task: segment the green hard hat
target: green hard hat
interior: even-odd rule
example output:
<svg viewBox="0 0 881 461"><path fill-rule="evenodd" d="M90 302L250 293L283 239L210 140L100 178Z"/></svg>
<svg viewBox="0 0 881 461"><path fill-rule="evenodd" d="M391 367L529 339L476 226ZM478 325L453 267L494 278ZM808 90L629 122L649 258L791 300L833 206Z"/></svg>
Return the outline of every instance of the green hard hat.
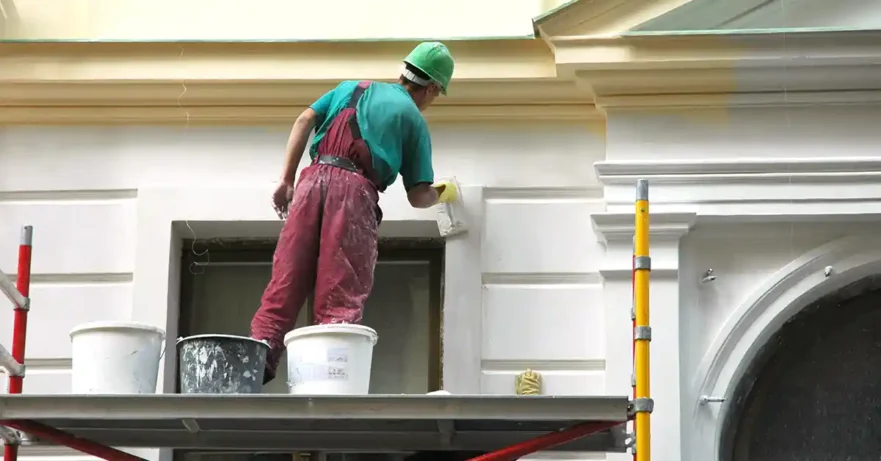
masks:
<svg viewBox="0 0 881 461"><path fill-rule="evenodd" d="M404 62L418 69L424 73L441 87L443 94L446 94L448 86L454 71L454 61L447 47L443 44L439 42L423 42L416 46L404 60Z"/></svg>

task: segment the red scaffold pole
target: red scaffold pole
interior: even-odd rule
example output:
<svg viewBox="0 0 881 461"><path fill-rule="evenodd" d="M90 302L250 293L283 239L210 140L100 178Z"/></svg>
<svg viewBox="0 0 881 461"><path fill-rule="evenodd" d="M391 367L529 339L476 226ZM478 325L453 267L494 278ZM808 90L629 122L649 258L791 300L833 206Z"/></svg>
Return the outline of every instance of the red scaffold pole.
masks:
<svg viewBox="0 0 881 461"><path fill-rule="evenodd" d="M554 447L616 426L621 424L621 422L604 422L591 422L583 423L561 431L552 433L529 440L492 452L471 459L468 461L512 461L520 459L521 457Z"/></svg>
<svg viewBox="0 0 881 461"><path fill-rule="evenodd" d="M108 461L144 461L143 459L116 449L102 445L87 439L83 439L71 434L37 422L25 420L5 420L0 422L1 424L38 437Z"/></svg>
<svg viewBox="0 0 881 461"><path fill-rule="evenodd" d="M25 360L25 351L27 331L27 314L30 307L29 295L31 272L33 226L28 226L22 227L18 258L16 285L18 296L9 296L15 298L12 345L11 355L15 361L23 367ZM24 367L21 373L10 373L8 388L8 394L18 394L22 393L24 373ZM4 461L17 461L19 443L6 443L4 447Z"/></svg>
<svg viewBox="0 0 881 461"><path fill-rule="evenodd" d="M33 226L26 226L22 228L18 257L18 263L16 283L14 290L9 282L0 284L4 291L14 304L14 320L11 356L14 362L22 365L17 373L10 372L9 383L9 394L21 394L23 389L25 349L27 336L27 319L30 306L30 290ZM2 420L0 425L13 429L110 461L144 461L143 459L118 450L33 421L23 420ZM3 461L17 461L19 441L12 443L6 442ZM9 430L0 432L6 438L13 438Z"/></svg>
<svg viewBox="0 0 881 461"><path fill-rule="evenodd" d="M32 240L33 230L32 226L23 226L21 234L21 240L19 248L16 287L18 291L27 301L22 305L16 305L14 312L14 319L12 353L13 358L20 364L24 364L27 332L27 317L30 306L29 297L32 255ZM17 376L9 376L9 394L22 394L24 374Z"/></svg>

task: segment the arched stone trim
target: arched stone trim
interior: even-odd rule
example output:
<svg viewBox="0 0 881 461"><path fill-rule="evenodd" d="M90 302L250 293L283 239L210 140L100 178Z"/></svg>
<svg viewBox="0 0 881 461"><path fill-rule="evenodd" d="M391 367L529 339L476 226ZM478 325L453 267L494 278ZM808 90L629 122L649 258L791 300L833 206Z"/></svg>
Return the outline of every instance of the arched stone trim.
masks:
<svg viewBox="0 0 881 461"><path fill-rule="evenodd" d="M689 387L691 402L684 402L683 415L692 410L694 426L693 430L692 459L710 460L719 458L721 431L726 415L727 405L699 405L698 400L702 395L721 396L730 399L740 380L760 349L784 323L806 306L824 296L870 275L881 272L881 236L854 236L843 238L823 245L802 255L778 271L765 283L755 289L750 297L733 311L716 336L699 366ZM826 267L832 267L832 273L826 277Z"/></svg>

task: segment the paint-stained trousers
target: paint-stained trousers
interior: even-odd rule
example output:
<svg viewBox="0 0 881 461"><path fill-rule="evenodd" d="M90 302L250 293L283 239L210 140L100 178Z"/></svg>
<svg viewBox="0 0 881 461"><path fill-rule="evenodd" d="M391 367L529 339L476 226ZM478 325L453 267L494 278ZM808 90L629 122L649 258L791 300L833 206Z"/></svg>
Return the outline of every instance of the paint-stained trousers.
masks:
<svg viewBox="0 0 881 461"><path fill-rule="evenodd" d="M314 293L314 319L317 324L340 323L360 323L364 305L372 289L377 256L378 231L381 215L378 205L378 190L371 178L374 172L369 164L370 154L353 119L356 109L348 108L335 119L318 149L319 156L331 156L346 159L359 168L357 172L319 162L317 157L313 164L302 171L274 254L271 280L266 288L251 325L251 337L269 342L270 350L267 360L265 382L272 380L284 349L283 336L293 329L300 310L309 295Z"/></svg>

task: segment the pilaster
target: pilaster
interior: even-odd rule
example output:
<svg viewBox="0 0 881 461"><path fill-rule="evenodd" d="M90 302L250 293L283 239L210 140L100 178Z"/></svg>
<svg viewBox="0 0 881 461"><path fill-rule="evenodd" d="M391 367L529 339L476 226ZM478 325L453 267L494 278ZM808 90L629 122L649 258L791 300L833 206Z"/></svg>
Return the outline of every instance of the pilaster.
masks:
<svg viewBox="0 0 881 461"><path fill-rule="evenodd" d="M682 440L680 352L679 287L679 241L695 223L696 213L678 213L656 213L650 215L650 255L652 259L650 298L652 335L651 354L651 388L654 401L652 452L662 456L661 460L680 461ZM600 272L604 280L604 317L606 336L606 393L612 395L631 394L632 356L631 308L632 304L632 261L634 226L634 213L592 213L592 224L597 235L605 246L605 253Z"/></svg>

